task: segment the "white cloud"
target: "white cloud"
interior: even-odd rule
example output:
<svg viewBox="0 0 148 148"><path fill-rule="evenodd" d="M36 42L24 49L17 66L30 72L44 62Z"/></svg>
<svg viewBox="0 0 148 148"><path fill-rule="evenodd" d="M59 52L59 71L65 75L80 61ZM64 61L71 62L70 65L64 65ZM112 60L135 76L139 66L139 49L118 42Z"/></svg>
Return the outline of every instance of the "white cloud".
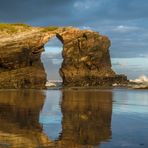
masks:
<svg viewBox="0 0 148 148"><path fill-rule="evenodd" d="M124 32L122 33L127 32L135 31L139 30L139 28L135 26L130 26L118 25L120 26L115 26L117 27L113 28L113 31L120 32Z"/></svg>
<svg viewBox="0 0 148 148"><path fill-rule="evenodd" d="M78 28L82 29L91 30L93 30L93 28L88 26L81 26Z"/></svg>
<svg viewBox="0 0 148 148"><path fill-rule="evenodd" d="M41 56L42 59L62 59L62 53L58 52L57 53L55 52L43 52Z"/></svg>
<svg viewBox="0 0 148 148"><path fill-rule="evenodd" d="M95 0L85 0L79 1L81 0L77 1L76 1L73 6L75 6L73 7L79 10L87 10L93 7L97 4L99 3Z"/></svg>
<svg viewBox="0 0 148 148"><path fill-rule="evenodd" d="M146 58L148 58L148 54L139 54L139 57Z"/></svg>
<svg viewBox="0 0 148 148"><path fill-rule="evenodd" d="M58 46L46 46L44 47L45 51L45 52L42 53L62 53L63 48Z"/></svg>
<svg viewBox="0 0 148 148"><path fill-rule="evenodd" d="M75 8L80 9L84 8L85 9L89 9L89 6L86 4L82 4L84 3L77 1L79 2L75 2L74 5Z"/></svg>

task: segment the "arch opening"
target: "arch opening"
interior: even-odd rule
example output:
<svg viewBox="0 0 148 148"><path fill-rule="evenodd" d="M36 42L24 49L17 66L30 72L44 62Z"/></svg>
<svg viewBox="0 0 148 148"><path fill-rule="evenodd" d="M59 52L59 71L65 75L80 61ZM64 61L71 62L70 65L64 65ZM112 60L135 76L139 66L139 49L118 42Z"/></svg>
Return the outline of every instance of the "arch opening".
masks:
<svg viewBox="0 0 148 148"><path fill-rule="evenodd" d="M41 54L41 60L43 64L47 77L47 81L46 85L48 86L50 82L50 85L52 85L52 84L56 86L58 86L62 84L62 79L60 75L59 70L61 67L61 66L63 59L62 55L63 45L60 40L56 37L55 37L51 39L44 45L44 47L45 51Z"/></svg>

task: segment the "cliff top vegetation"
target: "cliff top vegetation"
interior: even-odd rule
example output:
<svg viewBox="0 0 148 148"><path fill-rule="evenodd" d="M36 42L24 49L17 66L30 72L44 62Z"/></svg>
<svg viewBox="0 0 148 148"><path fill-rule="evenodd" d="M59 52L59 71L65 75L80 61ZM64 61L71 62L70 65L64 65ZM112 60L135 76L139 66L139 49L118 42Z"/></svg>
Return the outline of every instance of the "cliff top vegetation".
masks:
<svg viewBox="0 0 148 148"><path fill-rule="evenodd" d="M53 31L59 28L55 26L38 27L33 27L27 24L19 23L10 24L6 23L0 23L0 32L2 32L2 33L11 35L14 34L27 31L37 28L42 28L43 30L43 32L49 31Z"/></svg>

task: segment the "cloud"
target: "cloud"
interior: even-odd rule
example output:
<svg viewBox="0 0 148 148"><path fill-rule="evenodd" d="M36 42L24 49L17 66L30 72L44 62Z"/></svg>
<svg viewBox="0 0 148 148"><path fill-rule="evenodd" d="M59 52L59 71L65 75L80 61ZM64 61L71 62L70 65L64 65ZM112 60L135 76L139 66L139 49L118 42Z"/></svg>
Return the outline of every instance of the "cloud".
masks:
<svg viewBox="0 0 148 148"><path fill-rule="evenodd" d="M99 6L98 3L98 1L94 0L86 0L80 1L81 0L74 2L73 7L74 5L74 9L75 8L78 10L83 11L91 9L95 7L96 5Z"/></svg>
<svg viewBox="0 0 148 148"><path fill-rule="evenodd" d="M71 2L74 0L69 1L69 0L60 1L56 0L52 1L53 0L31 0L27 1L21 0L15 0L11 1L7 0L1 0L0 11L0 21L7 22L25 22L30 23L35 25L42 24L44 25L48 23L54 24L57 23L57 18L59 22L59 20L65 18L63 19L70 17L71 12L69 11L68 9L71 4ZM42 21L43 19L43 22L39 22ZM68 11L70 12L68 13L67 13Z"/></svg>
<svg viewBox="0 0 148 148"><path fill-rule="evenodd" d="M148 66L144 63L147 63L148 61L148 59L146 58L112 58L112 66L114 70L118 73L123 73L127 75L129 79L130 78L136 78L141 75L143 74L148 75ZM124 64L126 63L126 66L123 67L120 65Z"/></svg>
<svg viewBox="0 0 148 148"><path fill-rule="evenodd" d="M59 70L61 66L62 60L63 59L56 59L42 58L42 62L44 66L47 76L48 81L49 80L52 80L61 79L60 75L59 74Z"/></svg>
<svg viewBox="0 0 148 148"><path fill-rule="evenodd" d="M116 26L113 30L114 31L126 33L125 32L137 31L139 28L134 26L130 26L118 25L120 26Z"/></svg>
<svg viewBox="0 0 148 148"><path fill-rule="evenodd" d="M44 52L42 54L42 58L43 60L50 59L62 59L62 54L59 52L46 52L48 53Z"/></svg>
<svg viewBox="0 0 148 148"><path fill-rule="evenodd" d="M89 9L90 7L88 4L89 1L86 3L79 1L78 1L74 3L74 8L82 10L80 9Z"/></svg>
<svg viewBox="0 0 148 148"><path fill-rule="evenodd" d="M86 30L84 29L88 30L92 30L94 29L88 26L81 26L78 28L82 29Z"/></svg>
<svg viewBox="0 0 148 148"><path fill-rule="evenodd" d="M100 21L105 20L117 20L115 21L133 19L146 18L148 17L147 0L143 0L143 2L139 2L139 0L113 0L115 1L107 0L82 0L84 1L76 0L67 0L61 1L57 0L51 1L53 0L32 0L28 1L20 0L12 0L14 1L6 0L1 0L0 11L0 20L7 21L20 21L35 22L40 24L39 21L42 20L44 21L43 24L48 22L55 23L68 24L66 25L71 24L71 22L75 25L81 25L88 22L94 22L98 20ZM82 21L77 21L81 19L79 18L83 18ZM82 11L77 11L80 10Z"/></svg>

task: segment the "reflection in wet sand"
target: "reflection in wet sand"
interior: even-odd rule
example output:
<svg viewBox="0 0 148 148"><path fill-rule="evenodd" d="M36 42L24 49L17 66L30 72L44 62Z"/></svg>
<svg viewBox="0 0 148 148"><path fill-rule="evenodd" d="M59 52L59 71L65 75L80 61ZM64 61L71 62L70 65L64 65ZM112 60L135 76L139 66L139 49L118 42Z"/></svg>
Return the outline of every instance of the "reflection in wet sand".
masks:
<svg viewBox="0 0 148 148"><path fill-rule="evenodd" d="M113 148L124 147L133 148L148 147L147 136L148 126L148 92L145 90L142 91L138 90L116 89L114 90L62 90L64 91L56 90L39 91L35 90L0 90L0 148L100 148Z"/></svg>
<svg viewBox="0 0 148 148"><path fill-rule="evenodd" d="M50 145L50 141L44 133L42 133L42 128L38 121L39 121L39 114L44 102L44 97L45 99L44 93L40 91L14 91L10 90L12 91L0 91L0 147L21 148L31 148L39 146Z"/></svg>
<svg viewBox="0 0 148 148"><path fill-rule="evenodd" d="M104 142L111 138L111 127L112 105L112 92L108 91L104 92L94 91L54 91L56 92L48 91L23 90L10 90L0 91L0 148L37 148L46 147L69 148L83 148L92 147L96 145L99 146L101 142ZM53 118L62 118L62 123L61 120L56 120L62 129L61 128L59 132L56 139L50 139L49 132L51 136L55 134L56 129L48 128L47 124L54 124ZM45 115L51 116L47 119L53 120L53 121L45 122L44 120L44 113L49 113ZM54 100L54 95L59 99ZM56 112L61 109L61 113ZM44 126L47 128L45 133ZM38 121L44 121L42 124ZM60 97L62 92L62 98Z"/></svg>
<svg viewBox="0 0 148 148"><path fill-rule="evenodd" d="M104 142L111 138L111 127L112 105L112 92L104 92L84 91L64 91L63 93L63 97L61 105L62 113L63 113L62 128L62 132L58 144L61 147L65 147L70 146L71 148L74 147L89 147L94 145L98 145L102 142Z"/></svg>

